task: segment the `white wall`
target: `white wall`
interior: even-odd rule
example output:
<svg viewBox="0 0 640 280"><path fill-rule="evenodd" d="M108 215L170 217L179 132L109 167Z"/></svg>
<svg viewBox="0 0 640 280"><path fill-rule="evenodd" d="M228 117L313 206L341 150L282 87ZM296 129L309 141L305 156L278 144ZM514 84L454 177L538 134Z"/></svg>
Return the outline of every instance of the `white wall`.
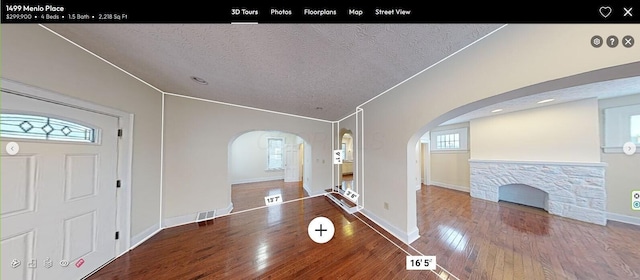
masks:
<svg viewBox="0 0 640 280"><path fill-rule="evenodd" d="M408 242L418 237L414 186L409 182L416 176L414 168L407 168L416 161L415 144L423 134L443 122L473 110L510 99L581 84L637 75L637 65L623 65L640 61L640 52L631 52L620 49L594 48L586 42L595 34L634 34L640 32L640 26L611 24L593 25L584 24L580 25L535 25L517 24L506 27L398 86L363 106L365 154L364 171L366 188L365 209L380 222L388 224L388 228L402 239ZM386 201L390 209L383 208ZM622 65L611 69L604 68Z"/></svg>
<svg viewBox="0 0 640 280"><path fill-rule="evenodd" d="M431 155L429 150L430 146L429 142L421 142L420 141L421 145L420 151L421 150L420 160L422 164L421 165L420 172L421 176L422 184L429 185L430 183L430 175L431 171L430 164L430 159Z"/></svg>
<svg viewBox="0 0 640 280"><path fill-rule="evenodd" d="M640 190L640 154L637 153L630 156L622 153L620 148L620 152L601 152L602 161L608 164L605 175L607 195L607 212L633 217L636 217L636 224L640 218L640 211L635 211L631 210L631 202L630 198L632 190ZM601 137L602 136L604 140L604 128L603 111L604 109L635 104L640 104L640 94L623 97L599 100Z"/></svg>
<svg viewBox="0 0 640 280"><path fill-rule="evenodd" d="M161 110L162 94L128 75L37 25L27 24L3 24L1 27L2 77L49 90L97 104L114 108L134 114L132 185L131 237L135 236L159 224L160 194Z"/></svg>
<svg viewBox="0 0 640 280"><path fill-rule="evenodd" d="M271 131L251 131L240 136L232 143L231 148L229 168L231 183L235 184L266 181L273 180L280 180L284 179L284 170L267 170L268 152L268 138L283 138L285 144L293 144L298 145L302 139L293 134Z"/></svg>
<svg viewBox="0 0 640 280"><path fill-rule="evenodd" d="M431 157L431 173L430 184L442 187L450 188L463 191L469 191L470 183L469 152L444 152L434 153L432 150Z"/></svg>
<svg viewBox="0 0 640 280"><path fill-rule="evenodd" d="M466 130L466 136L462 138L466 139L466 146L461 143L463 150L433 150L436 143L435 139L431 140L432 146L430 161L430 175L431 173L430 184L442 187L450 188L463 191L469 191L470 185L470 171L469 164L470 152L468 148L470 144L471 139L469 131L469 122L462 123L437 127L429 133L432 138L440 132L449 130L460 129Z"/></svg>
<svg viewBox="0 0 640 280"><path fill-rule="evenodd" d="M600 140L598 122L598 101L594 98L579 101L564 103L472 120L470 129L471 133L471 158L480 160L548 161L569 162L600 162Z"/></svg>
<svg viewBox="0 0 640 280"><path fill-rule="evenodd" d="M247 132L256 130L281 131L298 135L306 141L311 155L305 158L305 164L311 167L312 172L305 172L305 181L310 195L322 193L324 189L331 187L331 123L324 122L265 112L176 96L166 95L165 102L163 216L165 220L186 222L194 219L196 212L215 209L226 209L231 203L231 179L228 169L229 150L233 139Z"/></svg>

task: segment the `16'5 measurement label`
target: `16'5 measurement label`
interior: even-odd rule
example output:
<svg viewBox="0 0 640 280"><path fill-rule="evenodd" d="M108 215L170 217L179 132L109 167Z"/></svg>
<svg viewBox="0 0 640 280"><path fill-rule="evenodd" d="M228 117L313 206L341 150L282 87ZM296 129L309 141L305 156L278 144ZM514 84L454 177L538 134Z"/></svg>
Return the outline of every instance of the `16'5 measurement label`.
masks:
<svg viewBox="0 0 640 280"><path fill-rule="evenodd" d="M406 259L406 270L435 270L436 268L436 257L434 256L407 256Z"/></svg>

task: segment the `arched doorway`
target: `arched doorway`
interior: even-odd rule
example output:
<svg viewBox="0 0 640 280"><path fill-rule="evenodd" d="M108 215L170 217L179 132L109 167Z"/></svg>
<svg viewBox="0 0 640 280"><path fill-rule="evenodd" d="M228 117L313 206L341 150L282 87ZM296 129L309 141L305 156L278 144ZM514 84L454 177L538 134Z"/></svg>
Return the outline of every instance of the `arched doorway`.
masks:
<svg viewBox="0 0 640 280"><path fill-rule="evenodd" d="M341 191L345 191L349 189L354 189L354 164L355 160L354 155L354 138L352 132L349 130L345 130L344 133L341 133L340 142L340 148L344 156L343 162L340 166L340 171L339 175L340 179L340 187Z"/></svg>
<svg viewBox="0 0 640 280"><path fill-rule="evenodd" d="M311 155L311 145L298 135L280 131L255 130L243 133L230 141L229 148L229 177L231 188L231 199L233 206L232 212L236 212L266 206L265 197L279 196L280 203L309 196L306 186L303 184L305 175L310 176L311 172L311 162L305 164L304 158Z"/></svg>
<svg viewBox="0 0 640 280"><path fill-rule="evenodd" d="M458 127L448 127L442 138L438 140L438 134L433 134L444 124L463 115L481 110L492 113L498 113L502 111L497 105L512 101L517 102L524 100L539 104L545 103L548 99L536 98L551 93L556 94L562 90L570 90L567 92L579 92L584 93L586 88L612 88L601 84L626 79L634 79L638 77L627 73L636 63L606 68L549 81L521 88L471 103L454 109L432 120L412 135L407 144L407 167L419 159L415 150L416 145L427 132L429 131L431 148L440 144L447 148L447 142L458 141L458 138L447 138L447 135L456 133L451 131ZM420 176L420 171L413 168L407 168L408 208L409 222L413 222L415 210L412 200L414 193L413 179ZM546 142L539 141L527 146L530 150L532 145L538 147ZM470 157L464 161L468 162L477 160L472 152ZM561 150L553 154L569 154L570 150ZM517 158L512 159L496 158L495 161L521 160ZM517 126L509 126L514 127L512 131L525 129ZM598 121L594 121L591 127L598 127ZM571 159L556 160L563 162L575 161ZM471 144L474 140L474 135L469 134ZM582 100L597 96L582 96ZM597 115L598 110L591 106L593 112ZM473 124L468 127L470 131L474 131ZM498 126L497 122L492 122L490 126ZM596 144L595 152L599 154L599 148ZM590 162L585 164L590 166L598 164ZM470 144L469 150L474 150L474 145ZM576 102L581 99L575 99L570 102ZM524 161L533 161L529 159L520 159ZM506 134L494 133L496 135L504 135ZM457 186L447 186L453 189ZM542 122L548 124L553 121ZM599 107L596 101L595 107ZM461 153L455 153L457 157ZM435 162L431 161L432 167ZM569 141L558 141L564 143ZM539 135L546 135L544 132ZM415 240L410 237L408 240ZM570 129L566 131L576 131ZM483 156L488 155L483 152ZM531 125L526 126L530 129ZM556 159L548 159L551 161Z"/></svg>

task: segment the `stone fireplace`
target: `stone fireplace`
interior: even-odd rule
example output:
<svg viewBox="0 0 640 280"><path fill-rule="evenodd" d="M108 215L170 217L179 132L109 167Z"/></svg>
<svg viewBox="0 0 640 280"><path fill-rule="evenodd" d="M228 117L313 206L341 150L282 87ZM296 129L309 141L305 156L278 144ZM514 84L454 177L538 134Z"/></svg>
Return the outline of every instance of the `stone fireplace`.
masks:
<svg viewBox="0 0 640 280"><path fill-rule="evenodd" d="M472 197L498 202L501 187L513 185L525 185L547 193L545 209L551 214L606 226L606 204L605 173L606 163L541 162L535 161L478 160L470 160L470 192Z"/></svg>
<svg viewBox="0 0 640 280"><path fill-rule="evenodd" d="M510 184L499 187L499 201L505 201L529 206L543 209L548 211L548 193L536 188L527 185L521 184Z"/></svg>

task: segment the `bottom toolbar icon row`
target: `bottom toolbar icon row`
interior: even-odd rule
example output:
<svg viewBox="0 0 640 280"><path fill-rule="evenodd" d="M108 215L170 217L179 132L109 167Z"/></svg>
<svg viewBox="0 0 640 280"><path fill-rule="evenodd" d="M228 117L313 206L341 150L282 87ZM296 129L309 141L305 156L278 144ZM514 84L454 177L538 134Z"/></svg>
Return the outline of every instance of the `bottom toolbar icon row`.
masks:
<svg viewBox="0 0 640 280"><path fill-rule="evenodd" d="M32 259L25 265L29 268L36 268L38 267L38 263L37 259ZM21 266L22 265L22 261L18 259L13 259L10 264L12 268L17 268ZM52 268L53 266L53 262L50 258L46 258L43 263L44 267L47 268ZM58 264L62 267L67 267L70 265L70 261L66 260L60 260ZM75 266L79 268L85 263L84 259L78 259L80 260L76 261Z"/></svg>

